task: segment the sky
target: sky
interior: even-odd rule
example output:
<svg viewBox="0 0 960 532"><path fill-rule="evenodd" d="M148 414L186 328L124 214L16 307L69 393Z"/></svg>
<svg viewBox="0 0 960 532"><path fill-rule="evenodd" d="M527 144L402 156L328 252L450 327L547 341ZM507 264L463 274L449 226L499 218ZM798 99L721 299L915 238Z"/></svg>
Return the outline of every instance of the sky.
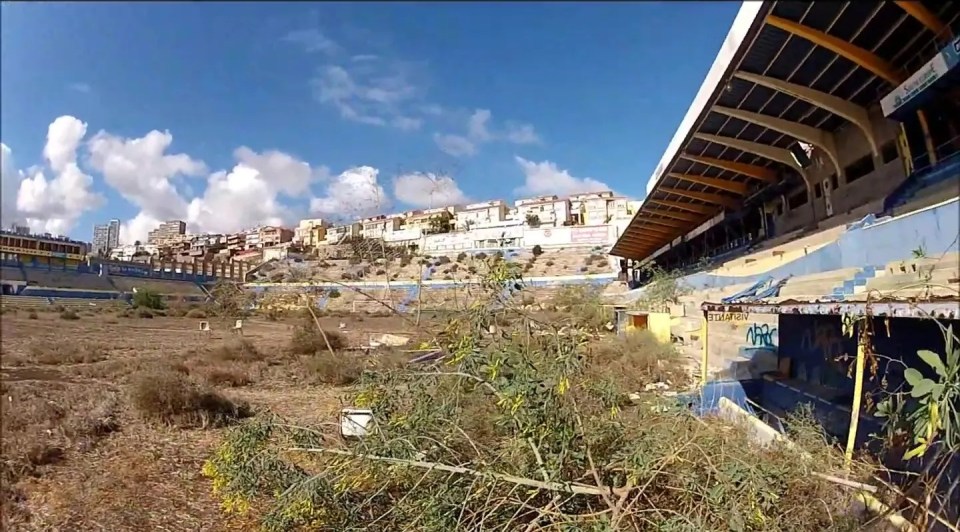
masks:
<svg viewBox="0 0 960 532"><path fill-rule="evenodd" d="M739 7L738 2L538 3L329 3L227 2L49 3L0 3L0 140L2 144L2 224L26 223L33 229L90 241L94 224L118 217L124 243L140 240L163 219L184 219L190 232L233 232L263 224L293 225L307 216L337 220L478 201L606 190L638 199L718 52Z"/></svg>

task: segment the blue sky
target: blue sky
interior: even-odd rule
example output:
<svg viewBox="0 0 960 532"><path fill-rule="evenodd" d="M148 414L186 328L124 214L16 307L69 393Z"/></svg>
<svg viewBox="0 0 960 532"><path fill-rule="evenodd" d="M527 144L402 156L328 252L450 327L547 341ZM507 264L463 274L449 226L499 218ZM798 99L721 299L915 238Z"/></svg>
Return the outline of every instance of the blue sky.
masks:
<svg viewBox="0 0 960 532"><path fill-rule="evenodd" d="M186 218L192 231L231 231L262 223L292 223L305 216L341 218L463 201L585 191L605 186L638 198L714 59L740 5L732 2L405 4L145 3L11 3L2 5L2 37L0 134L3 144L3 223L27 219L33 228L89 239L93 222L119 217L130 240L166 217Z"/></svg>

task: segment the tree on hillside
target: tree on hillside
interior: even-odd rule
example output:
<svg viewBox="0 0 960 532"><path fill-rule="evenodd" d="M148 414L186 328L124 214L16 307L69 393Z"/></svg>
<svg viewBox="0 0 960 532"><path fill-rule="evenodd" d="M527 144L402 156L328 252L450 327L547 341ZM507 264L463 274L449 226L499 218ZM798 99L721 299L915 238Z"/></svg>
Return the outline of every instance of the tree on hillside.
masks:
<svg viewBox="0 0 960 532"><path fill-rule="evenodd" d="M540 226L541 222L538 215L534 214L526 214L526 222L529 227L533 228L537 228Z"/></svg>

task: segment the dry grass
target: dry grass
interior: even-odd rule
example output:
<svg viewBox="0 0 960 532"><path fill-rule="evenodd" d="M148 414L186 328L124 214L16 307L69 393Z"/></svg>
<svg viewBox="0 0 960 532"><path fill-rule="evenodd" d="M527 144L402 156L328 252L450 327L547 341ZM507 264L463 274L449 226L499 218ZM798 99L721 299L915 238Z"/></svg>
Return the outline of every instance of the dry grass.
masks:
<svg viewBox="0 0 960 532"><path fill-rule="evenodd" d="M68 309L60 312L60 319L65 320L79 320L80 317L74 310Z"/></svg>
<svg viewBox="0 0 960 532"><path fill-rule="evenodd" d="M334 419L346 391L322 382L346 382L350 378L317 378L305 365L310 357L290 356L290 339L297 322L282 316L276 322L254 319L246 321L243 339L226 332L232 323L211 322L215 332L201 336L196 331L196 320L161 316L141 321L135 309L109 309L95 319L61 320L59 314L65 310L50 306L34 311L6 312L0 322L2 378L0 382L2 422L0 464L0 530L248 530L254 528L242 519L223 515L199 469L222 435L221 425L230 424L250 411L244 403L255 405L257 411L280 412L299 420ZM365 317L363 324L349 316L320 318L325 330L336 330L338 322L347 322L349 332L329 335L338 347L362 340L370 332L396 332L400 327L396 318ZM357 361L386 360L390 357L350 355Z"/></svg>
<svg viewBox="0 0 960 532"><path fill-rule="evenodd" d="M212 350L209 354L213 360L223 361L254 362L264 360L265 357L250 340L241 338L227 341Z"/></svg>
<svg viewBox="0 0 960 532"><path fill-rule="evenodd" d="M689 376L684 368L682 359L678 351L672 345L659 342L653 334L648 331L637 331L621 336L609 336L591 345L587 357L585 372L588 376L610 379L618 383L623 390L642 391L645 385L660 382L669 383L674 389L688 384Z"/></svg>
<svg viewBox="0 0 960 532"><path fill-rule="evenodd" d="M238 404L211 390L205 389L180 372L169 370L149 371L135 376L130 391L130 399L135 409L146 419L180 427L213 427L227 425L251 414L249 406L243 403Z"/></svg>
<svg viewBox="0 0 960 532"><path fill-rule="evenodd" d="M289 350L292 354L301 355L311 355L325 350L329 356L329 350L326 343L335 351L341 350L347 346L347 341L344 335L336 331L325 330L322 334L317 328L311 318L303 318L301 323L295 328L289 344Z"/></svg>

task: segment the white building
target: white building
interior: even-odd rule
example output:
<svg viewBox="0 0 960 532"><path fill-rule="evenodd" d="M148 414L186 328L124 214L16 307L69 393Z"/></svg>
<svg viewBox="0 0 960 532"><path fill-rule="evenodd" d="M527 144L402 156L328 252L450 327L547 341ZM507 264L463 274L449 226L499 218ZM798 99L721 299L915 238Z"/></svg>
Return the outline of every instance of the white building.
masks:
<svg viewBox="0 0 960 532"><path fill-rule="evenodd" d="M360 223L345 224L347 225L335 226L327 229L325 236L325 241L327 244L334 245L348 238L353 238L361 236L362 232L362 228Z"/></svg>
<svg viewBox="0 0 960 532"><path fill-rule="evenodd" d="M571 211L571 221L573 225L603 225L608 224L615 220L625 219L633 215L629 211L629 200L625 197L615 196L612 190L575 195L570 197Z"/></svg>
<svg viewBox="0 0 960 532"><path fill-rule="evenodd" d="M299 221L298 225L294 230L293 242L305 246L311 247L321 244L318 237L321 232L314 231L314 228L320 227L329 228L330 224L322 219L304 219Z"/></svg>
<svg viewBox="0 0 960 532"><path fill-rule="evenodd" d="M535 216L539 221L539 226L550 226L557 227L569 224L571 220L570 200L553 195L518 200L515 202L517 219L525 221Z"/></svg>
<svg viewBox="0 0 960 532"><path fill-rule="evenodd" d="M477 229L499 225L508 219L508 215L509 209L503 200L492 200L492 201L470 204L465 206L456 213L456 229L463 230Z"/></svg>
<svg viewBox="0 0 960 532"><path fill-rule="evenodd" d="M110 250L109 257L111 260L126 261L132 261L136 257L145 259L158 254L158 246L153 244L142 244L138 246L134 244L129 244L116 247Z"/></svg>
<svg viewBox="0 0 960 532"><path fill-rule="evenodd" d="M403 215L397 214L381 215L366 218L361 221L361 233L364 238L388 238L390 233L400 230L403 222Z"/></svg>

